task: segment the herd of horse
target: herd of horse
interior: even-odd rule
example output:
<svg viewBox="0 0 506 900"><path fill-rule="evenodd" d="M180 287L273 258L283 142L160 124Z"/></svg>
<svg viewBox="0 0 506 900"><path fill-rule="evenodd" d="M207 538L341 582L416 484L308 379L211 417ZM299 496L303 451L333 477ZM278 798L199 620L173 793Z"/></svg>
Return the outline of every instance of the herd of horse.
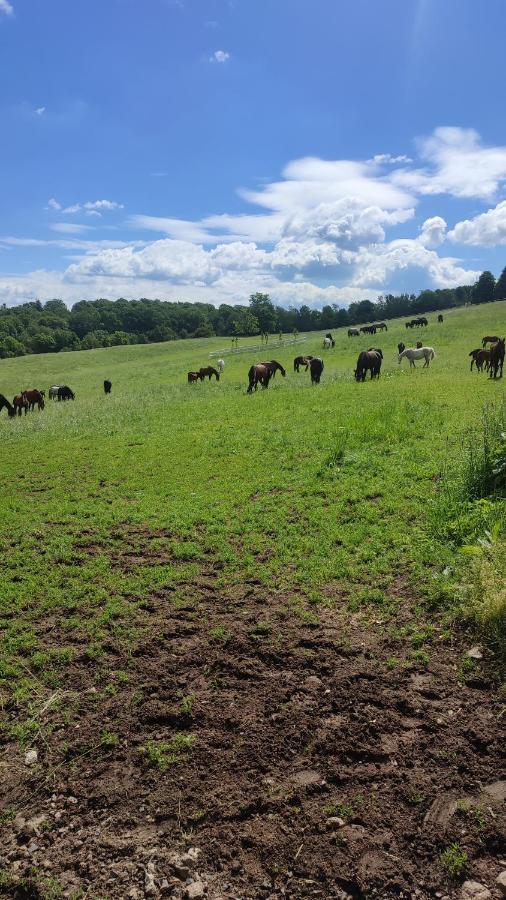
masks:
<svg viewBox="0 0 506 900"><path fill-rule="evenodd" d="M478 372L487 371L492 379L502 378L505 355L506 338L487 335L482 338L482 346L471 351L471 372L474 366ZM6 408L9 417L25 415L36 408L44 410L46 393L44 390L32 389L23 391L16 395L11 403L4 395L0 394L0 411ZM279 361L271 360L252 365L248 372L248 383L247 394L256 391L259 385L265 390L278 371L285 377L286 371ZM379 378L384 355L381 349L372 347L359 353L354 374L356 381L364 382L368 371L371 378ZM428 367L432 359L436 358L436 353L432 347L423 346L420 340L414 348L407 347L402 341L397 344L399 364L404 359L408 360L411 368L415 368L415 360L424 359L423 368ZM293 362L293 371L298 374L303 366L306 373L310 369L311 384L319 384L324 368L324 362L321 358L308 355L296 356ZM216 368L209 366L202 367L198 370L188 372L188 383L209 380L214 376L218 382L225 367L225 360L218 359ZM67 385L51 385L47 394L50 400L66 401L75 399L75 392ZM374 334L378 330L388 330L386 323L378 323L372 326L363 326L359 329L348 329L348 336L355 336L361 333ZM428 324L424 316L406 323L406 327L424 326ZM330 333L325 336L324 346L328 348L336 345ZM112 386L111 380L104 380L104 394L110 394ZM443 322L443 316L438 314L438 322Z"/></svg>

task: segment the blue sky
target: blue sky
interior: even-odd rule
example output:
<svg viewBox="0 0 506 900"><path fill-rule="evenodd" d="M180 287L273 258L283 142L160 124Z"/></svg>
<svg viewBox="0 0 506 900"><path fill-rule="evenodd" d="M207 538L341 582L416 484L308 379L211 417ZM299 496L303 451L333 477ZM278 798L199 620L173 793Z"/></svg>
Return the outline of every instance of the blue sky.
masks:
<svg viewBox="0 0 506 900"><path fill-rule="evenodd" d="M343 304L386 292L471 283L485 267L498 274L506 263L506 150L503 52L506 12L503 0L124 0L0 0L0 86L2 203L0 207L0 301L12 305L36 298L62 297L68 303L104 295L243 303L251 292L264 289L281 304Z"/></svg>

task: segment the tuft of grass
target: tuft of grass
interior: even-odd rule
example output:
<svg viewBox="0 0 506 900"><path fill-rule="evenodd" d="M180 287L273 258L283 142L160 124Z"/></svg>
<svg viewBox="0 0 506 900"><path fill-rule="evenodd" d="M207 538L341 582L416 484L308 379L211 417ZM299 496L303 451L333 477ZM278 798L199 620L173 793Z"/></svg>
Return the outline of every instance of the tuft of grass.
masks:
<svg viewBox="0 0 506 900"><path fill-rule="evenodd" d="M140 752L144 755L145 760L148 767L164 771L172 765L177 764L180 760L180 752L188 750L192 748L195 742L195 736L182 733L178 733L168 742L161 742L149 741L144 747L140 748Z"/></svg>
<svg viewBox="0 0 506 900"><path fill-rule="evenodd" d="M468 866L469 858L466 852L465 853L457 842L442 851L440 855L440 862L442 867L449 877L453 879L459 878L465 871Z"/></svg>

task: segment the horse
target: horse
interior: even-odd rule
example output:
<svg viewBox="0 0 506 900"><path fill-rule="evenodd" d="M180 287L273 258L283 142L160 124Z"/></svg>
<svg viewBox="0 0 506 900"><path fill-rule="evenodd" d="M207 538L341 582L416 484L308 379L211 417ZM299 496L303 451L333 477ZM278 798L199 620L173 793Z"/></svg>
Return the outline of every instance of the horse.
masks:
<svg viewBox="0 0 506 900"><path fill-rule="evenodd" d="M59 385L51 385L49 389L49 393L48 395L51 400L57 399L58 395Z"/></svg>
<svg viewBox="0 0 506 900"><path fill-rule="evenodd" d="M506 338L501 338L490 348L490 378L496 379L498 376L498 372L500 371L499 377L502 378L503 374L503 368L505 353L505 346Z"/></svg>
<svg viewBox="0 0 506 900"><path fill-rule="evenodd" d="M294 372L299 372L300 366L305 366L305 371L307 372L310 363L314 356L299 356L294 359Z"/></svg>
<svg viewBox="0 0 506 900"><path fill-rule="evenodd" d="M437 319L438 323L443 323L444 319L442 314L438 314L438 315Z"/></svg>
<svg viewBox="0 0 506 900"><path fill-rule="evenodd" d="M424 358L425 362L423 367L428 367L430 360L436 357L434 349L429 347L423 347L419 348L407 348L398 355L398 362L401 363L402 359L405 358L409 360L411 367L415 368L415 359L419 359Z"/></svg>
<svg viewBox="0 0 506 900"><path fill-rule="evenodd" d="M331 341L331 347L335 347L335 341L331 333L328 333L324 336Z"/></svg>
<svg viewBox="0 0 506 900"><path fill-rule="evenodd" d="M348 337L360 336L360 333L358 329L354 328L349 328L348 331Z"/></svg>
<svg viewBox="0 0 506 900"><path fill-rule="evenodd" d="M405 327L406 329L410 328L410 329L414 327L412 321L406 321L405 323Z"/></svg>
<svg viewBox="0 0 506 900"><path fill-rule="evenodd" d="M376 327L375 325L372 325L368 326L363 326L359 328L360 332L366 334L370 334L372 335L376 333Z"/></svg>
<svg viewBox="0 0 506 900"><path fill-rule="evenodd" d="M330 338L326 337L325 337L323 341L323 348L326 349L330 349L332 345L332 342Z"/></svg>
<svg viewBox="0 0 506 900"><path fill-rule="evenodd" d="M318 357L315 357L310 359L310 366L311 380L312 384L319 384L322 372L324 368L324 363L322 359Z"/></svg>
<svg viewBox="0 0 506 900"><path fill-rule="evenodd" d="M405 345L402 341L398 343L398 352L399 354L403 352L405 348Z"/></svg>
<svg viewBox="0 0 506 900"><path fill-rule="evenodd" d="M13 406L18 415L21 416L23 408L26 416L28 411L29 405L24 392L23 393L16 395L13 400Z"/></svg>
<svg viewBox="0 0 506 900"><path fill-rule="evenodd" d="M483 349L485 347L487 343L495 343L499 342L500 338L497 336L486 336L482 338L482 345Z"/></svg>
<svg viewBox="0 0 506 900"><path fill-rule="evenodd" d="M357 366L354 372L355 377L358 382L362 382L365 381L367 370L370 370L371 376L371 381L374 377L379 378L383 356L381 349L372 348L367 351L362 351L359 355L357 362Z"/></svg>
<svg viewBox="0 0 506 900"><path fill-rule="evenodd" d="M476 368L480 373L483 369L484 364L486 369L488 372L490 365L490 350L484 349L479 348L470 352L469 356L472 357L471 361L470 370L472 371L474 363L476 364Z"/></svg>
<svg viewBox="0 0 506 900"><path fill-rule="evenodd" d="M75 399L75 394L68 386L64 385L59 387L57 397L59 401L65 401L70 399L73 400Z"/></svg>
<svg viewBox="0 0 506 900"><path fill-rule="evenodd" d="M199 373L202 381L207 376L210 382L212 375L214 375L217 381L219 381L220 375L218 371L214 368L210 366L200 368Z"/></svg>
<svg viewBox="0 0 506 900"><path fill-rule="evenodd" d="M223 373L225 366L225 361L221 358L217 360L217 366L220 373L221 374Z"/></svg>
<svg viewBox="0 0 506 900"><path fill-rule="evenodd" d="M384 322L380 322L375 325L376 330L381 330L381 331L385 330L388 331L388 328L386 323Z"/></svg>
<svg viewBox="0 0 506 900"><path fill-rule="evenodd" d="M200 372L188 372L187 377L188 379L188 383L192 383L203 380L203 378L200 374Z"/></svg>
<svg viewBox="0 0 506 900"><path fill-rule="evenodd" d="M257 389L259 382L263 388L267 388L270 380L274 376L275 372L279 370L284 378L286 375L286 371L277 361L273 360L271 361L257 364L251 366L248 373L249 385L247 390L248 394Z"/></svg>
<svg viewBox="0 0 506 900"><path fill-rule="evenodd" d="M7 408L8 414L10 418L14 417L16 415L16 411L14 407L10 403L5 396L0 394L0 412L3 408Z"/></svg>
<svg viewBox="0 0 506 900"><path fill-rule="evenodd" d="M112 386L112 382L109 380L104 380L103 384L104 390L104 392L106 395L111 393Z"/></svg>
<svg viewBox="0 0 506 900"><path fill-rule="evenodd" d="M39 410L43 410L45 405L44 401L44 397L42 392L35 389L27 391L24 391L24 395L28 403L29 410L33 410L36 404Z"/></svg>

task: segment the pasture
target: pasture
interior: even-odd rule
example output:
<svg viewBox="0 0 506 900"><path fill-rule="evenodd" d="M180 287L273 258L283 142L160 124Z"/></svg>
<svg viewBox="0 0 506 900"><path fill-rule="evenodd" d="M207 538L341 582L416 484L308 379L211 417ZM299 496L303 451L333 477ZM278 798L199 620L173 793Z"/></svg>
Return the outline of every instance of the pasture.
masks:
<svg viewBox="0 0 506 900"><path fill-rule="evenodd" d="M187 372L215 363L208 353L230 346L221 338L27 357L0 361L0 392L10 399L22 389L68 383L77 398L12 420L1 412L0 551L0 669L2 854L0 895L23 882L33 897L141 898L152 874L156 893L179 897L202 880L209 897L334 897L397 896L419 887L419 896L457 895L465 875L490 884L498 865L502 816L497 802L502 706L490 650L478 661L464 654L478 639L454 624L453 613L467 563L457 543L474 543L491 524L488 506L466 534L445 521L444 484L459 476L469 429L480 426L483 407L502 401L505 385L471 369L469 354L487 333L506 334L506 304L496 303L429 316L429 326L414 334L400 321L388 322L388 332L349 338L346 328L333 332L336 348L322 349L323 334L308 334L305 344L225 356L221 381L187 384ZM384 356L380 379L357 384L352 375L360 349L380 347ZM275 357L288 372L247 396L249 365ZM413 346L418 338L437 352L427 369L397 363L397 343ZM309 372L293 373L293 357L308 353L325 359L321 384L312 386ZM200 850L178 870L171 854ZM37 762L24 764L29 749L37 749ZM103 379L112 380L112 393L104 397ZM259 341L241 338L240 348ZM40 826L25 824L42 815Z"/></svg>

